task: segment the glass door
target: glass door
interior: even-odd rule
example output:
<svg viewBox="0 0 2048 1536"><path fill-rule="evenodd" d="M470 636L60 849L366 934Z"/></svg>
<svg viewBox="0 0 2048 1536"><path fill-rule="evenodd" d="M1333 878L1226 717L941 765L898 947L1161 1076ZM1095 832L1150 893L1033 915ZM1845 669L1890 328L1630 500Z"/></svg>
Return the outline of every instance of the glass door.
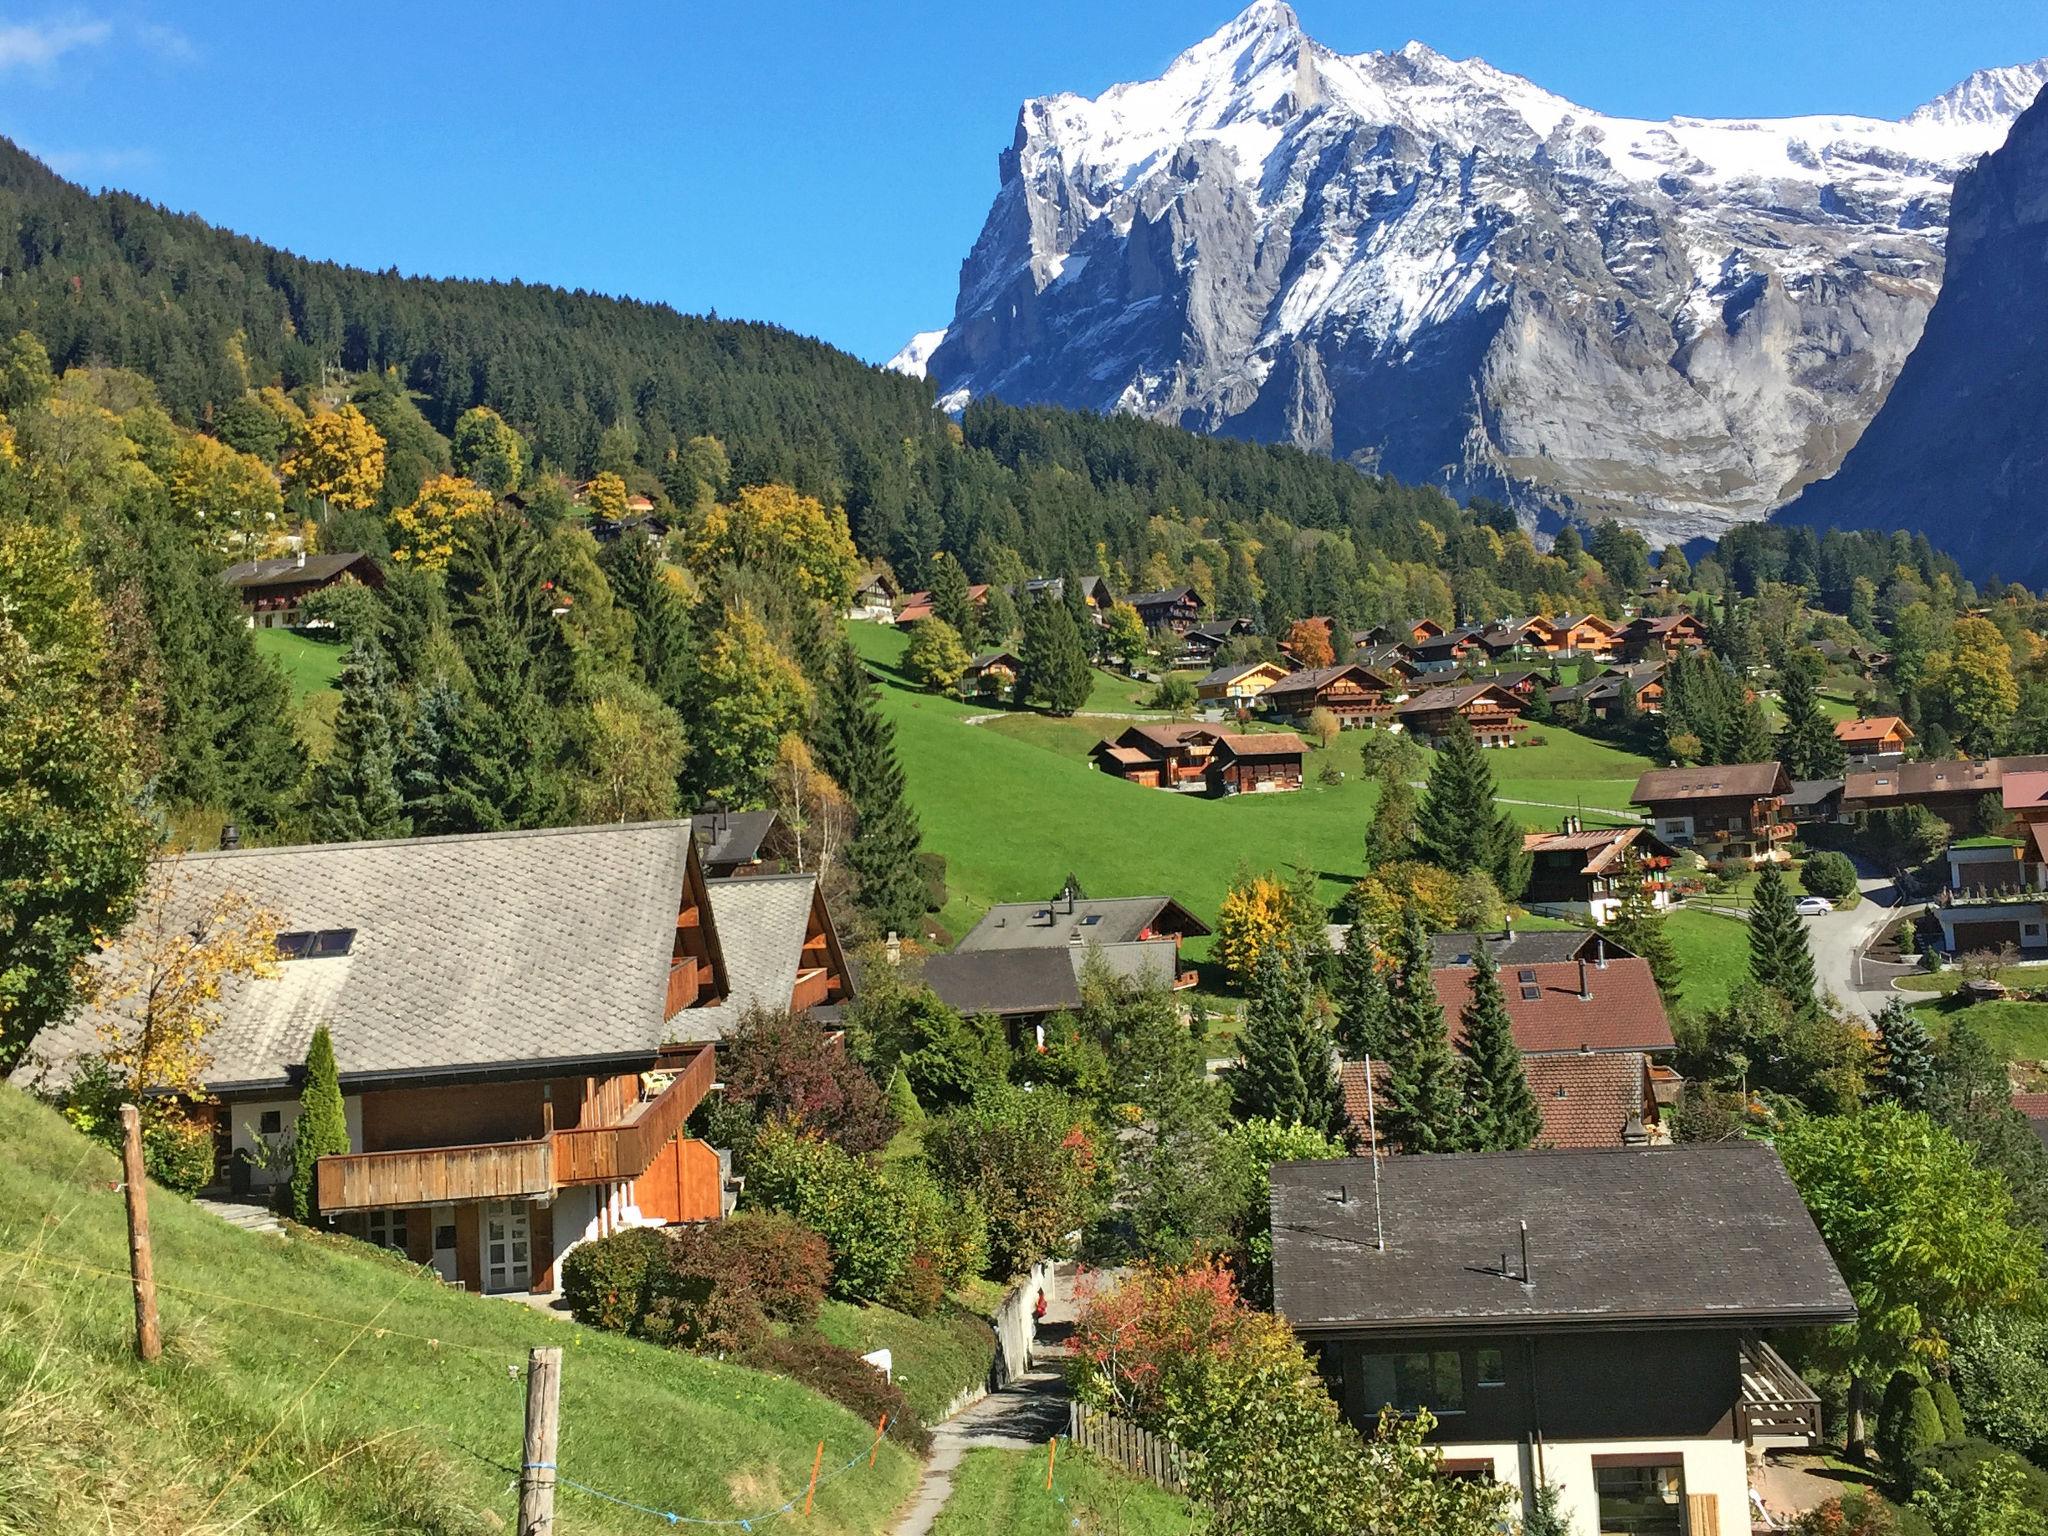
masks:
<svg viewBox="0 0 2048 1536"><path fill-rule="evenodd" d="M529 1209L524 1201L486 1202L482 1215L484 1251L484 1289L490 1293L529 1289L531 1281Z"/></svg>

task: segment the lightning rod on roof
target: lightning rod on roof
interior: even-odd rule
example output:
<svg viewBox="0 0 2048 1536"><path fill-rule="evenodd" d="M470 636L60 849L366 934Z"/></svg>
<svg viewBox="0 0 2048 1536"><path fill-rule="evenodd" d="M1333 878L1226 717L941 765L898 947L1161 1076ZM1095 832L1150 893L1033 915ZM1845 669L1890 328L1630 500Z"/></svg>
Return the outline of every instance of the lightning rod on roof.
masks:
<svg viewBox="0 0 2048 1536"><path fill-rule="evenodd" d="M1380 1172L1380 1148L1377 1140L1375 1098L1372 1076L1372 1060L1368 1052L1365 1058L1365 1072L1368 1107L1369 1154L1371 1159L1375 1210L1376 1251L1384 1253L1385 1247Z"/></svg>

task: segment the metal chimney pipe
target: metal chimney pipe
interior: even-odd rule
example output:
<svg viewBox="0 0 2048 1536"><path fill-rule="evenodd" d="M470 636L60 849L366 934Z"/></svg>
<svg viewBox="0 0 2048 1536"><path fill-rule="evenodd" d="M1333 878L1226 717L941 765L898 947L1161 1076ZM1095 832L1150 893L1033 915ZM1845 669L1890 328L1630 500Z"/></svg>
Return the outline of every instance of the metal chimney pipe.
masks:
<svg viewBox="0 0 2048 1536"><path fill-rule="evenodd" d="M1578 961L1580 982L1579 996L1582 1001L1590 1000L1591 995L1588 971L1586 961L1582 958Z"/></svg>

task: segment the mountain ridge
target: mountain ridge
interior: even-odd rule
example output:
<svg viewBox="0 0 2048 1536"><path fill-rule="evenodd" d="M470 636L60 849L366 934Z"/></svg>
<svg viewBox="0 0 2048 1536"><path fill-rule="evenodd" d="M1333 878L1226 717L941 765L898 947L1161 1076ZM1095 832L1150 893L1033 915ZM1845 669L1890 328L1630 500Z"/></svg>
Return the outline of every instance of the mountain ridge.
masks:
<svg viewBox="0 0 2048 1536"><path fill-rule="evenodd" d="M1948 186L1962 166L2000 140L2016 102L2048 80L2048 61L1980 71L1899 121L1826 114L1784 119L1630 119L1598 114L1480 60L1453 61L1417 42L1391 53L1339 55L1309 39L1286 4L1264 0L1176 57L1156 79L1024 102L989 216L963 266L953 319L937 341L891 360L900 372L926 371L950 409L977 394L1100 410L1129 410L1211 433L1290 441L1421 483L1506 497L1525 515L1619 515L1669 537L1705 534L1762 515L1839 461L1897 373L1938 287Z"/></svg>

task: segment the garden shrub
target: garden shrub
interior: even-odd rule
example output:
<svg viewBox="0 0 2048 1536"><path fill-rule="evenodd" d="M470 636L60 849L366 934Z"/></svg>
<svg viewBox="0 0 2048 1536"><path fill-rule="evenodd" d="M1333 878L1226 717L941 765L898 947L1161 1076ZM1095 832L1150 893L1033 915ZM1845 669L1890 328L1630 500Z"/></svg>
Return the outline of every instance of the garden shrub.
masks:
<svg viewBox="0 0 2048 1536"><path fill-rule="evenodd" d="M1921 1459L1930 1449L1943 1443L1948 1437L1930 1392L1923 1386L1915 1388L1908 1400L1898 1439L1899 1460L1894 1470L1903 1472L1909 1482L1916 1472Z"/></svg>
<svg viewBox="0 0 2048 1536"><path fill-rule="evenodd" d="M1810 854L1803 868L1801 882L1807 892L1838 902L1857 892L1858 885L1855 867L1847 856L1839 852L1823 851Z"/></svg>
<svg viewBox="0 0 2048 1536"><path fill-rule="evenodd" d="M1793 1536L1899 1536L1903 1528L1898 1518L1881 1498L1874 1494L1859 1490L1846 1493L1800 1515L1791 1528Z"/></svg>
<svg viewBox="0 0 2048 1536"><path fill-rule="evenodd" d="M2009 1466L2020 1475L2022 1501L2026 1508L2037 1513L2048 1513L2048 1473L2013 1451L1980 1438L1970 1437L1959 1440L1936 1442L1916 1457L1910 1468L1913 1486L1924 1486L1930 1473L1937 1474L1951 1487L1963 1487L1978 1467L1991 1462Z"/></svg>
<svg viewBox="0 0 2048 1536"><path fill-rule="evenodd" d="M892 1282L882 1300L887 1306L919 1319L930 1318L945 1302L946 1282L936 1259L929 1252L916 1252Z"/></svg>
<svg viewBox="0 0 2048 1536"><path fill-rule="evenodd" d="M215 1151L212 1127L175 1113L158 1113L147 1118L142 1133L144 1164L149 1177L167 1189L190 1195L211 1182L215 1171Z"/></svg>
<svg viewBox="0 0 2048 1536"><path fill-rule="evenodd" d="M1016 1273L1045 1256L1064 1250L1066 1234L1086 1226L1096 1211L1106 1171L1086 1111L1063 1094L1045 1088L1033 1092L1007 1087L981 1096L972 1106L932 1120L924 1136L927 1160L942 1184L957 1196L975 1198L987 1218L989 1273L1000 1277Z"/></svg>
<svg viewBox="0 0 2048 1536"><path fill-rule="evenodd" d="M1954 1388L1946 1378L1937 1378L1930 1384L1929 1392L1943 1426L1943 1439L1952 1441L1962 1439L1966 1433L1963 1411Z"/></svg>
<svg viewBox="0 0 2048 1536"><path fill-rule="evenodd" d="M881 1089L846 1049L809 1015L753 1008L746 1011L736 1029L719 1046L718 1065L727 1102L747 1105L759 1120L779 1119L815 1132L857 1154L885 1147L898 1126Z"/></svg>
<svg viewBox="0 0 2048 1536"><path fill-rule="evenodd" d="M840 1404L872 1427L888 1414L888 1435L922 1454L930 1445L930 1435L909 1404L904 1392L856 1353L831 1344L815 1334L791 1338L766 1333L748 1342L734 1357L740 1364L793 1379Z"/></svg>
<svg viewBox="0 0 2048 1536"><path fill-rule="evenodd" d="M887 1291L913 1253L916 1240L906 1218L906 1200L874 1167L821 1138L799 1134L786 1125L770 1124L758 1135L747 1188L748 1201L787 1213L821 1235L830 1246L833 1268L832 1293L841 1297L878 1299Z"/></svg>
<svg viewBox="0 0 2048 1536"><path fill-rule="evenodd" d="M913 1237L913 1253L928 1260L939 1276L942 1286L953 1286L980 1275L988 1265L988 1226L978 1198L970 1192L953 1192L945 1189L922 1163L909 1163L890 1169L885 1176L889 1185L903 1197L906 1222Z"/></svg>
<svg viewBox="0 0 2048 1536"><path fill-rule="evenodd" d="M2048 1454L2048 1319L2008 1312L1966 1317L1955 1329L1949 1362L1952 1382L1963 1406L1967 1430L2035 1458Z"/></svg>
<svg viewBox="0 0 2048 1536"><path fill-rule="evenodd" d="M1909 1371L1902 1369L1893 1373L1886 1386L1877 1413L1874 1435L1874 1443L1880 1457L1888 1468L1902 1468L1904 1464L1900 1441L1911 1395L1921 1384L1920 1379Z"/></svg>
<svg viewBox="0 0 2048 1536"><path fill-rule="evenodd" d="M577 1244L560 1263L563 1300L579 1323L611 1331L640 1334L657 1284L669 1261L667 1236L655 1228L631 1228Z"/></svg>

